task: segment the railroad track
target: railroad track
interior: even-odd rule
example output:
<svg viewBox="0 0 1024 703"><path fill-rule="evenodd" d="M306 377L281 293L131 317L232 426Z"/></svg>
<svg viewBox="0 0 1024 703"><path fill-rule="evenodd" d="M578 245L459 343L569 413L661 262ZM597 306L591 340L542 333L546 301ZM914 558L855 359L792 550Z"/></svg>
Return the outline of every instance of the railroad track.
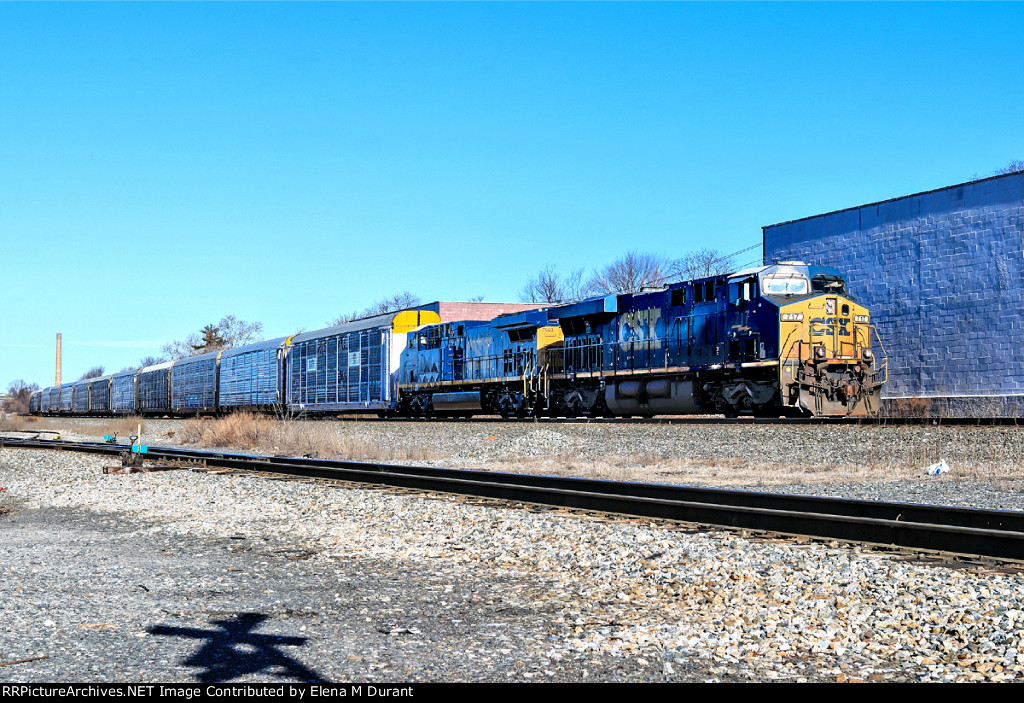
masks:
<svg viewBox="0 0 1024 703"><path fill-rule="evenodd" d="M853 426L991 426L1024 427L1024 418L1012 417L993 417L951 418L930 417L926 418L864 417L757 418L750 416L731 418L720 416L699 416L681 417L673 416L646 418L601 418L597 417L557 418L502 418L498 416L414 418L387 418L338 416L323 419L341 422L448 422L558 424L613 424L694 425L737 425L741 426L764 425Z"/></svg>
<svg viewBox="0 0 1024 703"><path fill-rule="evenodd" d="M720 416L670 416L646 418L602 417L581 417L571 418L553 417L502 418L498 416L449 417L416 418L338 415L300 416L289 418L295 420L320 420L334 422L456 423L512 423L545 424L708 425L733 425L744 426L767 425L850 426L957 426L974 427L979 426L1024 427L1024 417L863 417L757 418L750 416L731 418ZM124 416L78 414L58 416L41 416L57 419L116 419ZM147 414L146 419L191 419Z"/></svg>
<svg viewBox="0 0 1024 703"><path fill-rule="evenodd" d="M721 489L507 473L478 470L410 466L290 457L264 456L151 446L146 456L151 459L298 477L321 479L484 497L493 499L760 531L1018 561L1024 561L1024 512L1004 511L753 492ZM116 455L128 449L127 445L56 440L0 438L0 447L72 451Z"/></svg>

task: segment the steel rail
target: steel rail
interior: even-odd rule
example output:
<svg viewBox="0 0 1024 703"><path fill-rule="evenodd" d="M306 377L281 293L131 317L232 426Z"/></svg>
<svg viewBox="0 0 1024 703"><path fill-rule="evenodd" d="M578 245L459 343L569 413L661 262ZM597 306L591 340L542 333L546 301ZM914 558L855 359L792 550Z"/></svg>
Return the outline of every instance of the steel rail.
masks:
<svg viewBox="0 0 1024 703"><path fill-rule="evenodd" d="M745 426L768 425L798 426L921 427L939 426L962 427L1024 427L1024 417L800 417L771 417L759 418L748 416L729 418L718 416L687 416L623 417L547 417L505 418L489 415L468 417L438 416L427 418L331 415L326 413L304 415L293 419L344 422L449 423L485 423L489 424L512 423L545 424L644 425L734 425ZM80 414L35 416L56 419L109 419L123 416ZM146 418L179 420L185 417L147 414Z"/></svg>
<svg viewBox="0 0 1024 703"><path fill-rule="evenodd" d="M952 418L930 417L919 418L905 417L772 417L758 418L750 416L743 416L736 418L698 416L684 417L679 416L647 417L615 417L607 418L595 417L553 418L549 417L503 418L495 416L411 418L400 417L386 418L366 417L326 416L318 419L341 422L356 422L497 423L631 425L731 425L747 426L762 425L807 426L918 427L929 426L972 427L984 426L1007 427L1024 427L1024 417L972 417Z"/></svg>
<svg viewBox="0 0 1024 703"><path fill-rule="evenodd" d="M779 533L1024 561L1024 512L794 495L695 487L485 471L287 457L276 457L151 446L147 456L153 459L200 462L210 466L347 482L377 484L411 489L470 495L504 500ZM126 450L128 445L98 443L0 438L0 446L117 454Z"/></svg>

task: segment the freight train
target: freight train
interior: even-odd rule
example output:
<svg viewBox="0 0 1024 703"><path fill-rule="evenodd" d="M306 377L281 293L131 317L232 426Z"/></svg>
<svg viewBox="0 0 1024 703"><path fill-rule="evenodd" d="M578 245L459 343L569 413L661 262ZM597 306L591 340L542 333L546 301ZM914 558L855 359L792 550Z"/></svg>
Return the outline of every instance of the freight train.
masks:
<svg viewBox="0 0 1024 703"><path fill-rule="evenodd" d="M867 310L848 295L845 278L835 268L784 262L635 292L594 297L568 304L511 311L489 319L467 319L436 303L327 328L37 391L30 399L30 411L39 414L105 414L190 415L247 409L307 415L365 412L408 417L492 415L510 416L646 416L696 413L767 416L859 416L876 414L886 373L885 355Z"/></svg>

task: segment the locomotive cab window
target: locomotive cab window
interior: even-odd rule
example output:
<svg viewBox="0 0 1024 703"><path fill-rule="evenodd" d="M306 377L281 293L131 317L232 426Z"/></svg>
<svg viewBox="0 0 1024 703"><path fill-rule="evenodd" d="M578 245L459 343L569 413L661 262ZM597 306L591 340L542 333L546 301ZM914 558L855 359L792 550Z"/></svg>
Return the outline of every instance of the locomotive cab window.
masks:
<svg viewBox="0 0 1024 703"><path fill-rule="evenodd" d="M769 274L762 277L761 282L761 289L765 295L778 296L806 295L809 291L809 282L807 278L798 274L786 273L782 274Z"/></svg>
<svg viewBox="0 0 1024 703"><path fill-rule="evenodd" d="M812 280L812 289L816 292L822 292L842 295L846 295L846 283L841 277L837 276L816 275Z"/></svg>
<svg viewBox="0 0 1024 703"><path fill-rule="evenodd" d="M694 303L714 301L715 299L715 281L711 280L700 282L694 282Z"/></svg>
<svg viewBox="0 0 1024 703"><path fill-rule="evenodd" d="M734 281L729 283L729 302L735 305L739 305L752 300L757 296L756 276L742 281Z"/></svg>

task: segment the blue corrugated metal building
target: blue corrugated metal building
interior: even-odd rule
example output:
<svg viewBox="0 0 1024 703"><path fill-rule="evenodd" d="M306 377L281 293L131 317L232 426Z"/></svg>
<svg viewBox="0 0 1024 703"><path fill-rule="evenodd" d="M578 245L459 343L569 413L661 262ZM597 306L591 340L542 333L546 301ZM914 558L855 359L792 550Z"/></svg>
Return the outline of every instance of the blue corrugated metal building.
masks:
<svg viewBox="0 0 1024 703"><path fill-rule="evenodd" d="M1024 264L1024 173L1013 173L763 227L765 262L798 260L835 266L848 276L850 293L869 308L889 358L890 378L883 397L1024 396Z"/></svg>

